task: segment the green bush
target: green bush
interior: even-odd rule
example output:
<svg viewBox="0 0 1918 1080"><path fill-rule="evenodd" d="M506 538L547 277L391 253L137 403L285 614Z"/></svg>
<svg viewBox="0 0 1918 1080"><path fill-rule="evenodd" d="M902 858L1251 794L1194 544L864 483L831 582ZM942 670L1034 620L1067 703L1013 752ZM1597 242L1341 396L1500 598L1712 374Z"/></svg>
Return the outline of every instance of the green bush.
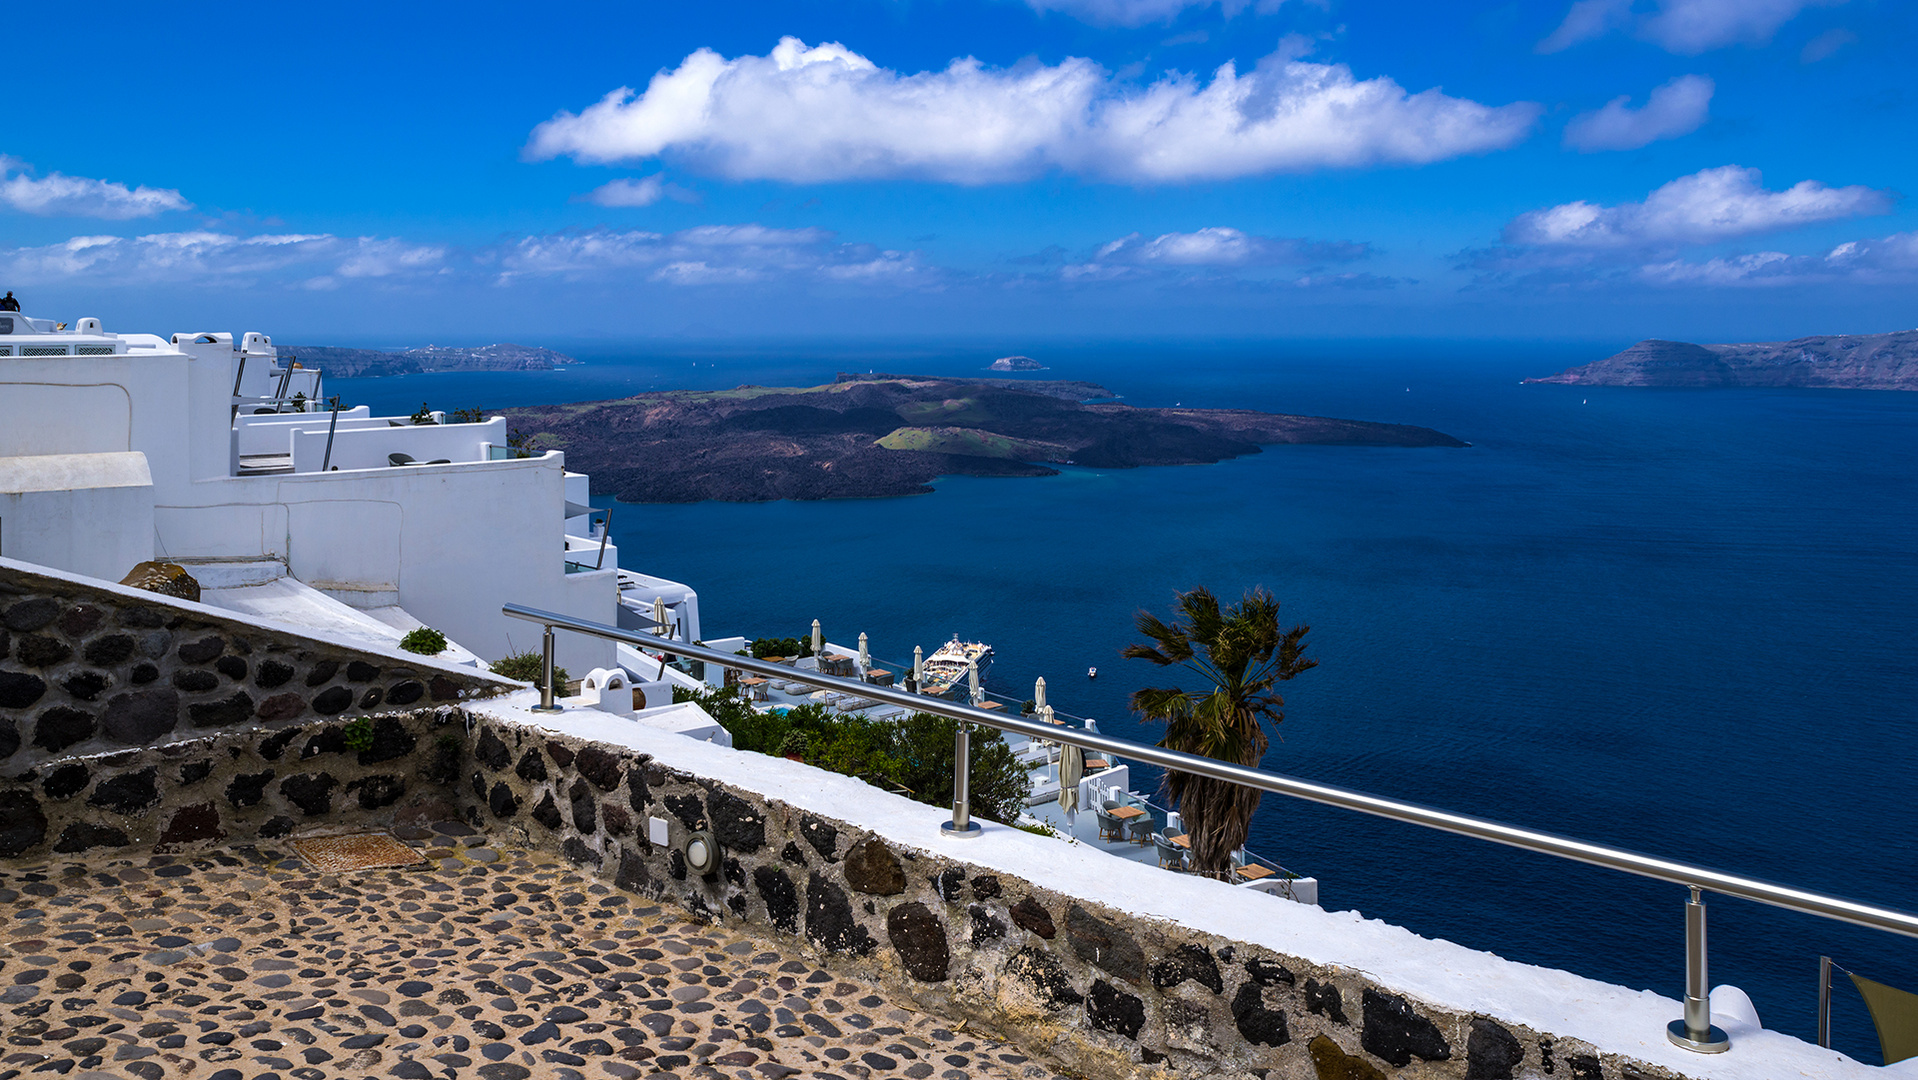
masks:
<svg viewBox="0 0 1918 1080"><path fill-rule="evenodd" d="M430 627L420 627L408 632L398 644L401 649L418 654L432 656L444 652L448 645L447 639L443 633Z"/></svg>
<svg viewBox="0 0 1918 1080"><path fill-rule="evenodd" d="M436 425L437 421L433 418L431 409L428 403L423 402L419 410L410 417L411 423L416 426L425 425Z"/></svg>
<svg viewBox="0 0 1918 1080"><path fill-rule="evenodd" d="M490 664L490 670L494 673L510 679L539 684L542 672L543 656L542 652L529 651L507 656ZM565 668L555 665L554 678L556 692L562 690L569 679Z"/></svg>
<svg viewBox="0 0 1918 1080"><path fill-rule="evenodd" d="M834 713L814 702L779 712L757 712L733 688L695 692L675 688L675 702L695 701L732 735L735 749L782 757L797 752L816 767L910 791L915 800L940 807L951 805L956 721L921 712L896 722ZM1030 779L998 731L974 726L971 737L971 805L975 816L1011 824L1025 811Z"/></svg>
<svg viewBox="0 0 1918 1080"><path fill-rule="evenodd" d="M813 656L809 638L765 638L755 639L751 644L751 654L754 658L781 657L779 658Z"/></svg>
<svg viewBox="0 0 1918 1080"><path fill-rule="evenodd" d="M369 718L361 717L348 722L345 727L344 740L347 749L357 752L363 752L372 748L374 740L373 724Z"/></svg>

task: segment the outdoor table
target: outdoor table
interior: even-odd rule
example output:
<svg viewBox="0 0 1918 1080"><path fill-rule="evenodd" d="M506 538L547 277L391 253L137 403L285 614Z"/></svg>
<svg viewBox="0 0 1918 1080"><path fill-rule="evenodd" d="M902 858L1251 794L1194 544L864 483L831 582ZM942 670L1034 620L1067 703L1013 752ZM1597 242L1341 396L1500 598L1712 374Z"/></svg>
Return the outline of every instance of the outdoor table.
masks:
<svg viewBox="0 0 1918 1080"><path fill-rule="evenodd" d="M1188 835L1184 833L1167 838L1170 843L1183 849L1190 850L1190 840Z"/></svg>
<svg viewBox="0 0 1918 1080"><path fill-rule="evenodd" d="M1248 881L1256 880L1273 875L1274 871L1261 865L1251 864L1235 868L1235 873L1240 877Z"/></svg>
<svg viewBox="0 0 1918 1080"><path fill-rule="evenodd" d="M1146 811L1140 807L1130 806L1115 809L1108 812L1109 816L1128 826L1135 820L1146 816ZM1141 838L1132 842L1143 843L1149 838L1149 834L1141 834Z"/></svg>

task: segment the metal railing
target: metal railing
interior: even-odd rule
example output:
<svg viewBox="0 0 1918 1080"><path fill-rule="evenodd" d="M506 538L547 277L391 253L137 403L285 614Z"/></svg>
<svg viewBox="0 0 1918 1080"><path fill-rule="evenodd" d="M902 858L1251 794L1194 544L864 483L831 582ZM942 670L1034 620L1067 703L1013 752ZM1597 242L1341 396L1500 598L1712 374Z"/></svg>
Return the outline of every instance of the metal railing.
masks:
<svg viewBox="0 0 1918 1080"><path fill-rule="evenodd" d="M505 604L502 614L545 626L541 710L555 711L552 682L553 630L557 628L834 690L855 691L863 696L960 721L957 738L957 769L967 767L967 723L1114 754L1166 768L1574 861L1680 885L1690 890L1686 905L1686 987L1683 1017L1668 1024L1667 1037L1677 1046L1711 1054L1729 1049L1729 1038L1710 1022L1705 909L1701 894L1706 891L1917 938L1918 915L1447 810L1430 807L1108 736L1097 732L1054 725L854 680L829 676L514 604ZM975 836L979 827L971 822L964 773L955 777L953 817L940 830L948 836Z"/></svg>

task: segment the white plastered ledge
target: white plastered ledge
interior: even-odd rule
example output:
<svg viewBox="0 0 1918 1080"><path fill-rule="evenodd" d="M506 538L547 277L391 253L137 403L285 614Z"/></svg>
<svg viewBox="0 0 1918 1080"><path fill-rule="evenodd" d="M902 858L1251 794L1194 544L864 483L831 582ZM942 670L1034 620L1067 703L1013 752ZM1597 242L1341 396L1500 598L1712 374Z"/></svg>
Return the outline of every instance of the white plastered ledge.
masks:
<svg viewBox="0 0 1918 1080"><path fill-rule="evenodd" d="M1760 1029L1722 1014L1713 1017L1734 1043L1727 1053L1702 1056L1669 1043L1665 1025L1683 1014L1680 1001L1647 991L1636 991L1562 971L1515 962L1351 912L1333 912L1253 894L1224 883L1178 875L982 820L984 836L966 841L941 838L937 828L950 812L894 796L855 779L774 757L696 741L583 706L548 715L526 711L537 697L522 693L471 705L474 711L509 722L633 749L663 764L862 828L891 842L1015 876L1066 895L1306 960L1363 971L1382 987L1458 1013L1475 1013L1546 1035L1583 1040L1604 1053L1621 1055L1705 1080L1856 1080L1918 1077L1918 1058L1890 1067L1871 1066L1782 1033ZM1672 948L1683 948L1676 927Z"/></svg>

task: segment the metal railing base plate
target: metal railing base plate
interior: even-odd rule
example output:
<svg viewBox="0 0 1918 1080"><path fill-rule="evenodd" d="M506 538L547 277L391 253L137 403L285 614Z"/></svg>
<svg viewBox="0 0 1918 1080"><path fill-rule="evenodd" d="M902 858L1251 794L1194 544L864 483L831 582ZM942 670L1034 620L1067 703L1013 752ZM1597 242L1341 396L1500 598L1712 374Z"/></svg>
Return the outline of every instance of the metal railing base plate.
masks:
<svg viewBox="0 0 1918 1080"><path fill-rule="evenodd" d="M1721 1053L1729 1050L1731 1045L1728 1035L1721 1029L1714 1025L1710 1026L1707 1038L1702 1041L1693 1038L1684 1020L1680 1019L1672 1021L1668 1024L1667 1032L1669 1040L1677 1046L1700 1053Z"/></svg>
<svg viewBox="0 0 1918 1080"><path fill-rule="evenodd" d="M952 821L941 822L940 831L941 836L958 839L968 839L980 837L983 831L980 825L975 822L967 822L963 828L957 828Z"/></svg>

